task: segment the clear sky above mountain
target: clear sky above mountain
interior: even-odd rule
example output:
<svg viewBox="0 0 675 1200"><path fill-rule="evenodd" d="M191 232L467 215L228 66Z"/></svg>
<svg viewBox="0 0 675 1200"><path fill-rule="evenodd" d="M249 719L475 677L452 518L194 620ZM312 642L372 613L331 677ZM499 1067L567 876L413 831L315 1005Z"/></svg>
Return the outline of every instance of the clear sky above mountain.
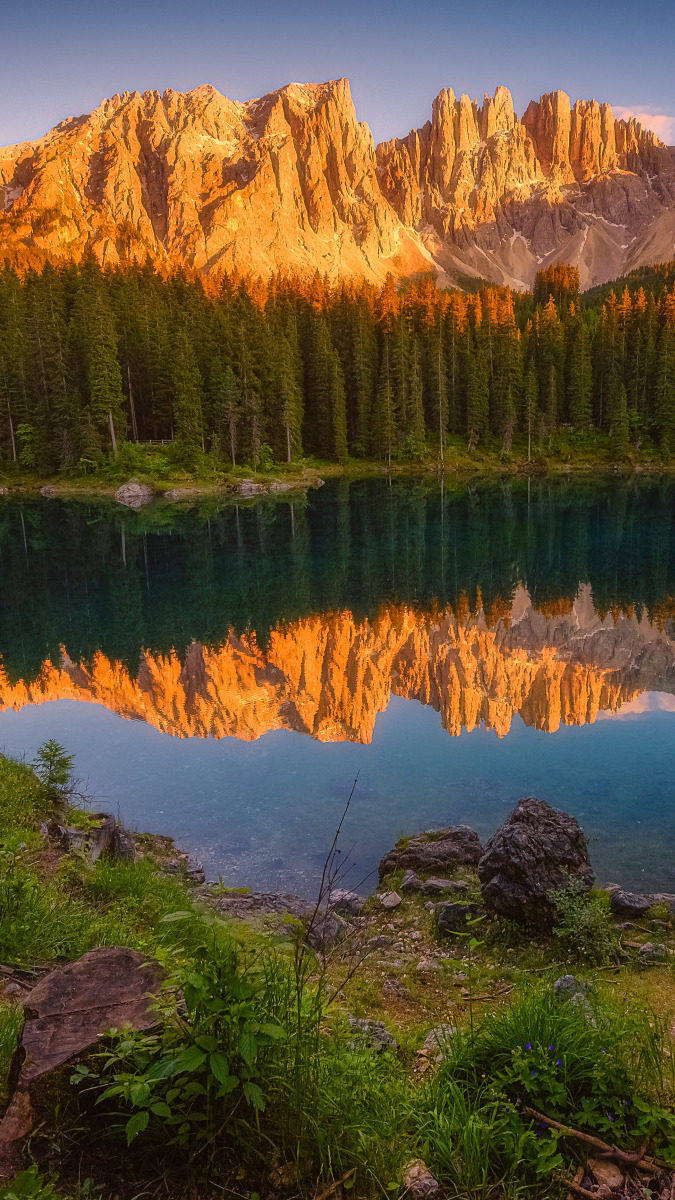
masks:
<svg viewBox="0 0 675 1200"><path fill-rule="evenodd" d="M2 4L2 70L0 74L0 146L39 136L65 116L86 112L117 91L173 87L182 91L208 81L232 99L250 99L292 81L320 81L345 75L350 79L359 117L369 122L377 140L402 135L428 118L432 99L444 85L480 97L501 82L511 89L518 113L543 92L562 87L574 98L608 100L619 110L628 109L670 142L675 142L675 89L671 62L675 40L675 4L662 0L640 5L631 0L504 1L500 0L341 0L326 4L323 0L135 0L23 0L17 5Z"/></svg>

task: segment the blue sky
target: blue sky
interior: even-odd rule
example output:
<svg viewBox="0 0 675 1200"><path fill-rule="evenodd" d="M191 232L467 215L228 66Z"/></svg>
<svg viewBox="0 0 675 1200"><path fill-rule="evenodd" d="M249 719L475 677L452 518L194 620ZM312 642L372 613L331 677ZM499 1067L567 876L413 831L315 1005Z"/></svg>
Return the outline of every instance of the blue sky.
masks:
<svg viewBox="0 0 675 1200"><path fill-rule="evenodd" d="M181 0L119 0L103 3L98 0L18 0L0 0L2 59L0 78L0 145L38 136L65 116L89 111L104 97L123 90L173 87L182 91L207 81L235 100L251 99L290 81L320 81L345 75L350 79L359 117L368 121L377 140L402 135L428 118L432 99L444 85L479 97L502 82L512 90L518 112L544 91L562 88L572 96L604 100L647 116L661 134L675 143L675 86L672 62L675 43L675 3L593 0L539 1L495 0L338 0L334 3L303 0Z"/></svg>

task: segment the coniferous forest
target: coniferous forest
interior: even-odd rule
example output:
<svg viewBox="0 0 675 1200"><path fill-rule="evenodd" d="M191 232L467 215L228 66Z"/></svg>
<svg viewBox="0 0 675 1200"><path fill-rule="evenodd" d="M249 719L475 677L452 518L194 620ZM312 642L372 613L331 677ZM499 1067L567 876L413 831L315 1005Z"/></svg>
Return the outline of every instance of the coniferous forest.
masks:
<svg viewBox="0 0 675 1200"><path fill-rule="evenodd" d="M414 462L431 457L444 464L459 437L469 452L488 447L508 457L516 439L527 457L546 450L560 429L583 437L594 431L609 437L612 456L618 461L645 446L666 459L675 448L675 287L666 268L625 281L617 290L580 295L577 269L557 264L538 275L533 294L487 285L472 293L438 290L429 277L397 288L391 277L380 290L367 284L333 286L317 275L309 282L274 279L266 284L225 277L217 286L181 273L164 279L151 267L102 270L92 257L81 264L19 276L7 266L0 274L0 467L6 471L93 473L126 442L170 442L173 459L197 470L204 461L260 469L310 456L344 463L348 458Z"/></svg>

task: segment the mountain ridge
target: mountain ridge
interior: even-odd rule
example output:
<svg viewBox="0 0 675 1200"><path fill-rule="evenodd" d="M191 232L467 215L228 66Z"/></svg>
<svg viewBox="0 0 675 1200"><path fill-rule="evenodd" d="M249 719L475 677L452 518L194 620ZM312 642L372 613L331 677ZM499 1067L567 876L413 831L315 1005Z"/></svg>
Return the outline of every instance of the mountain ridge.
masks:
<svg viewBox="0 0 675 1200"><path fill-rule="evenodd" d="M322 274L381 283L389 272L399 279L432 271L440 285L453 285L462 274L526 289L540 268L560 259L579 266L584 288L601 283L628 270L675 256L675 152L633 119L615 119L609 104L571 100L561 91L544 94L518 119L509 90L501 85L480 104L444 88L433 102L431 120L405 137L376 144L368 125L357 118L347 79L312 84L290 84L249 102L231 101L208 83L184 93L173 90L117 93L87 114L64 119L43 137L0 149L0 256L21 269L81 259L88 249L107 265L150 257L160 269L189 268L210 275L235 271L251 276Z"/></svg>

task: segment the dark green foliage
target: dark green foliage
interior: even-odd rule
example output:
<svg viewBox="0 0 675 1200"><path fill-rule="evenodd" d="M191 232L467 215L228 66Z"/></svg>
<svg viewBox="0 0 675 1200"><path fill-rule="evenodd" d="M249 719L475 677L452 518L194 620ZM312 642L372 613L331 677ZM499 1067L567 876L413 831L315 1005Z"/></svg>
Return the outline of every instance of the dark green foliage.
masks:
<svg viewBox="0 0 675 1200"><path fill-rule="evenodd" d="M554 934L559 939L563 952L575 959L593 965L600 965L608 962L618 951L618 939L611 920L607 893L586 893L576 880L570 879L567 888L551 893L550 899L557 912L557 922L554 928Z"/></svg>
<svg viewBox="0 0 675 1200"><path fill-rule="evenodd" d="M432 1162L441 1176L455 1181L458 1166L478 1194L487 1181L506 1175L512 1182L533 1182L556 1167L573 1162L577 1143L559 1136L523 1111L528 1107L566 1125L583 1130L626 1149L649 1143L670 1160L675 1154L675 1119L667 1104L672 1085L670 1059L663 1059L667 1036L656 1019L625 1005L591 998L584 1005L557 1000L550 988L529 990L505 1011L496 1010L486 1014L473 1030L452 1035L439 1072L422 1096L421 1109L426 1119L425 1132L432 1149Z"/></svg>
<svg viewBox="0 0 675 1200"><path fill-rule="evenodd" d="M0 469L5 471L104 473L113 457L121 467L124 442L172 442L172 461L199 471L226 467L260 467L263 455L268 463L298 461L305 452L342 463L350 456L396 460L447 459L453 435L461 435L472 451L481 446L511 454L514 440L553 454L559 427L610 434L609 452L620 460L645 441L668 457L675 443L675 300L667 289L647 296L640 287L581 305L574 269L558 265L540 274L533 294L514 294L508 288L483 286L472 294L438 291L428 279L398 289L390 277L379 293L367 285L331 289L318 275L311 283L248 285L224 279L217 294L182 274L162 279L150 267L102 270L90 255L80 266L31 272L21 279L7 267L0 272Z"/></svg>

